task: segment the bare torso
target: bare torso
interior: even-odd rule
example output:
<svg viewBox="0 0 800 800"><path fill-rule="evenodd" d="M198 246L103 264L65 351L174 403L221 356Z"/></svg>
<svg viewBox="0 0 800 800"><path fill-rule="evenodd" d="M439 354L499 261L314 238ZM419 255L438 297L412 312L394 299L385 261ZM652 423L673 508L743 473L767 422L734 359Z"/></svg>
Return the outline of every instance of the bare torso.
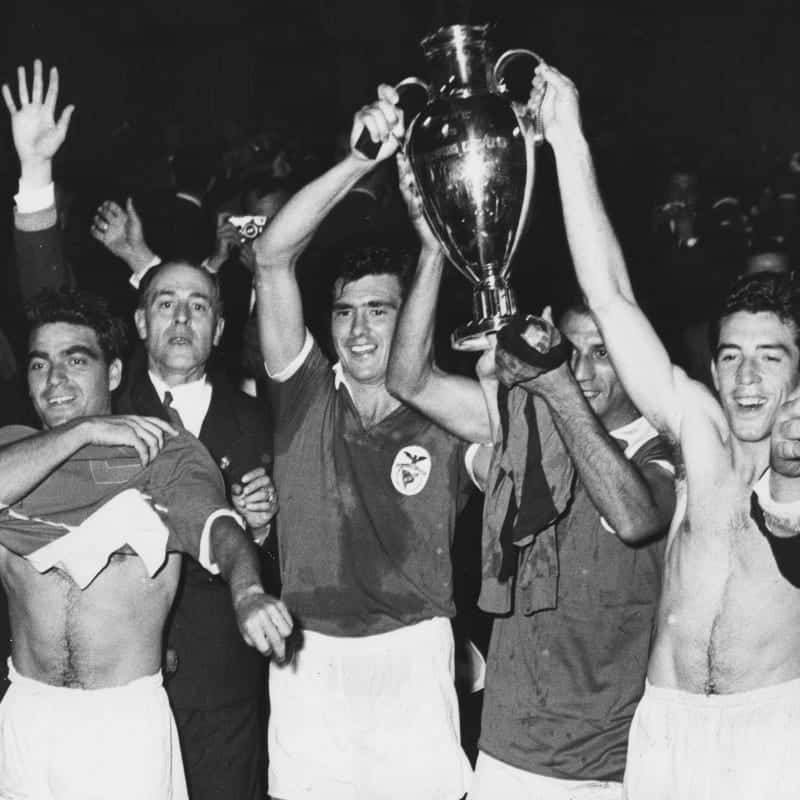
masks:
<svg viewBox="0 0 800 800"><path fill-rule="evenodd" d="M648 677L653 684L696 693L729 693L747 691L800 677L800 592L779 574L767 541L749 517L750 497L754 477L737 470L733 451L707 419L687 420L682 435L682 453L686 474L679 482L677 506L667 545L664 583Z"/></svg>
<svg viewBox="0 0 800 800"><path fill-rule="evenodd" d="M0 576L8 597L13 644L12 657L15 668L20 674L51 685L91 689L118 686L140 677L156 673L161 668L163 628L176 592L180 571L180 554L170 554L165 566L152 578L147 576L143 563L137 556L114 555L109 564L88 587L82 590L67 576L55 569L41 575L26 560L0 546Z"/></svg>

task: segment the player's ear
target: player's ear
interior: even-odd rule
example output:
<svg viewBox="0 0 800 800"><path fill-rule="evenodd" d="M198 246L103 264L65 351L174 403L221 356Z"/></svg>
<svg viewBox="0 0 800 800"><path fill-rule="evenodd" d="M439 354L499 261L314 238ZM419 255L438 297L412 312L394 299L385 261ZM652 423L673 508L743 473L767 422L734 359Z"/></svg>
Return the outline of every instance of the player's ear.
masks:
<svg viewBox="0 0 800 800"><path fill-rule="evenodd" d="M712 356L710 367L711 375L713 384L716 391L719 392L719 382L717 369L716 364L716 359Z"/></svg>
<svg viewBox="0 0 800 800"><path fill-rule="evenodd" d="M108 371L108 376L109 390L112 392L118 388L121 382L123 369L121 359L116 358L109 364Z"/></svg>

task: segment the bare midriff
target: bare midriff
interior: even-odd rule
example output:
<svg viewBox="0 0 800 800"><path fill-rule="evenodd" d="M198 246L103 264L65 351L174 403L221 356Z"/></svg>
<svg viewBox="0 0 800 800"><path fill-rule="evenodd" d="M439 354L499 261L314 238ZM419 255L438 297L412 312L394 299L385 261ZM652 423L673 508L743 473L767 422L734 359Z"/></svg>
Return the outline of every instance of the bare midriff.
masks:
<svg viewBox="0 0 800 800"><path fill-rule="evenodd" d="M147 575L143 562L135 555L113 555L109 564L83 591L67 576L54 568L41 575L24 559L0 547L0 576L7 592L12 633L12 658L16 671L26 677L55 686L95 689L119 686L160 671L162 660L162 640L165 621L176 592L180 571L180 555L170 554L163 568L152 578Z"/></svg>

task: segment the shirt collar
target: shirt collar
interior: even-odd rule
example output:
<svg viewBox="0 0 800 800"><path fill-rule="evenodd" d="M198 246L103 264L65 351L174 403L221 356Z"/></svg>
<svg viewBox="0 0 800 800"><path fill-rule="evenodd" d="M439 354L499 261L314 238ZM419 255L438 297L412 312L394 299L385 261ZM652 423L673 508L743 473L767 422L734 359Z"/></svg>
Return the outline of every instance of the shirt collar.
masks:
<svg viewBox="0 0 800 800"><path fill-rule="evenodd" d="M174 386L169 386L156 374L152 370L148 370L148 375L161 403L163 403L166 391L170 391L175 401L185 400L191 402L192 399L202 398L208 390L208 381L206 375L197 380Z"/></svg>
<svg viewBox="0 0 800 800"><path fill-rule="evenodd" d="M648 421L644 416L639 416L632 421L609 432L612 437L623 442L625 446L625 451L626 455L637 451L642 444L657 434L656 430Z"/></svg>

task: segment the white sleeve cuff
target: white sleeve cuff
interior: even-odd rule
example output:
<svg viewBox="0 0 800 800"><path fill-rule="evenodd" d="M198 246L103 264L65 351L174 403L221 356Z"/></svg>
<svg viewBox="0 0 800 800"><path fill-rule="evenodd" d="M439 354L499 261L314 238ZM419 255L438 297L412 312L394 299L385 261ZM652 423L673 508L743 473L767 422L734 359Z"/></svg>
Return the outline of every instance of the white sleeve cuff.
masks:
<svg viewBox="0 0 800 800"><path fill-rule="evenodd" d="M129 279L129 284L138 290L141 282L145 276L153 267L158 266L161 262L161 258L158 256L154 256L152 260L143 268L137 272L132 273Z"/></svg>
<svg viewBox="0 0 800 800"><path fill-rule="evenodd" d="M218 509L209 515L205 523L201 536L198 555L198 563L213 575L218 575L220 571L216 563L211 561L211 556L210 552L211 546L210 537L212 524L217 519L225 516L232 517L244 530L245 526L240 514L231 509Z"/></svg>
<svg viewBox="0 0 800 800"><path fill-rule="evenodd" d="M55 205L55 200L54 183L50 183L44 187L36 188L27 187L20 179L19 183L18 192L14 197L16 208L18 213L23 214L32 213L49 208Z"/></svg>
<svg viewBox="0 0 800 800"><path fill-rule="evenodd" d="M280 383L287 381L298 371L305 361L311 351L313 344L313 338L306 327L305 334L305 339L302 347L299 352L289 364L277 373L273 374L270 373L265 362L265 369L268 377L273 381Z"/></svg>
<svg viewBox="0 0 800 800"><path fill-rule="evenodd" d="M471 443L465 453L464 460L465 469L473 483L479 490L483 492L484 488L477 479L474 469L474 460L481 447L493 447L492 443Z"/></svg>
<svg viewBox="0 0 800 800"><path fill-rule="evenodd" d="M763 476L758 481L754 488L760 504L763 511L775 517L788 523L796 523L800 524L800 500L784 503L773 500L770 491L770 483L771 469L767 469Z"/></svg>

